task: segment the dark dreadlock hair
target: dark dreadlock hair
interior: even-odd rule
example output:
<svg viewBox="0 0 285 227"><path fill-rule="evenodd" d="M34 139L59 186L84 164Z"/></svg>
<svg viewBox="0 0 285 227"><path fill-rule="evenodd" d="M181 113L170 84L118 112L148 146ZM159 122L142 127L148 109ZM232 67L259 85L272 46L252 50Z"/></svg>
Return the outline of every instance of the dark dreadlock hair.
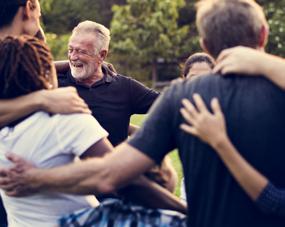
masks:
<svg viewBox="0 0 285 227"><path fill-rule="evenodd" d="M0 3L0 29L11 24L20 7L26 6L26 5L29 0L1 0ZM35 1L37 0L30 0L31 4L31 8L32 10L36 8Z"/></svg>
<svg viewBox="0 0 285 227"><path fill-rule="evenodd" d="M45 89L49 89L52 81L52 56L49 49L45 43L33 37L27 36L22 36L18 37L8 37L0 41L0 54L1 58L0 65L0 99L12 98L26 94L38 90Z"/></svg>

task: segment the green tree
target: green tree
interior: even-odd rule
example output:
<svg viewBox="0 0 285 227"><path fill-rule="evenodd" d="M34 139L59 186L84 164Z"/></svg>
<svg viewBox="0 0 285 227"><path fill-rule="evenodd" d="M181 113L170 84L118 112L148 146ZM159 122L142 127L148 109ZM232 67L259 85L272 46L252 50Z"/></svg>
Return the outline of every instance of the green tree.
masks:
<svg viewBox="0 0 285 227"><path fill-rule="evenodd" d="M267 51L274 54L285 57L285 42L284 44L285 38L285 0L272 1L268 1L262 0L263 1L259 1L264 7L265 12L269 23L270 29L270 34L268 43L267 47Z"/></svg>
<svg viewBox="0 0 285 227"><path fill-rule="evenodd" d="M46 31L53 33L60 34L64 34L69 32L80 22L84 20L92 20L103 24L108 27L112 18L112 13L111 8L114 3L119 4L123 4L127 0L95 0L97 1L91 0L41 0L41 3L43 14L42 18L46 28Z"/></svg>
<svg viewBox="0 0 285 227"><path fill-rule="evenodd" d="M122 6L114 5L112 9L114 13L111 24L112 40L112 50L113 55L120 55L121 63L128 67L130 67L135 64L142 66L147 66L151 65L152 69L152 77L155 81L157 76L156 73L157 61L162 58L166 60L170 60L177 59L185 53L185 40L189 38L189 26L187 25L179 27L178 25L179 11L185 4L184 0L127 0L127 4Z"/></svg>

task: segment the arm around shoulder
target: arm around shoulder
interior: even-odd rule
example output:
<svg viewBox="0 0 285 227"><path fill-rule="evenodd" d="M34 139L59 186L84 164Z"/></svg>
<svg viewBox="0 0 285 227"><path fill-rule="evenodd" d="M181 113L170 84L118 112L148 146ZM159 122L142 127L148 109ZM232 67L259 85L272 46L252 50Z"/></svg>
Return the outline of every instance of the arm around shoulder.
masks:
<svg viewBox="0 0 285 227"><path fill-rule="evenodd" d="M27 95L8 100L0 100L0 127L2 127L16 120L42 108L41 95L42 91L38 91Z"/></svg>

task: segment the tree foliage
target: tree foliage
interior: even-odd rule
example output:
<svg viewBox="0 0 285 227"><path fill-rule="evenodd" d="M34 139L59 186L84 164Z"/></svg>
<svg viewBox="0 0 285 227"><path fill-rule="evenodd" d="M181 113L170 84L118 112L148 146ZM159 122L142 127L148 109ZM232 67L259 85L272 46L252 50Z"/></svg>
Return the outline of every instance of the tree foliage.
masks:
<svg viewBox="0 0 285 227"><path fill-rule="evenodd" d="M80 22L84 20L92 20L103 24L108 27L112 18L112 13L111 8L113 4L121 4L125 3L125 0L95 0L97 1L91 0L41 0L41 4L43 13L42 17L47 31L58 34L64 34L69 32Z"/></svg>
<svg viewBox="0 0 285 227"><path fill-rule="evenodd" d="M163 59L167 61L174 61L185 53L185 41L188 40L189 32L189 25L179 26L178 22L179 16L179 11L185 4L184 0L178 0L174 1L170 0L127 0L127 5L114 5L112 9L114 13L112 23L111 21L112 43L111 48L114 54L119 55L122 60L130 66L133 64L140 64L146 66L150 65L154 66L159 59Z"/></svg>
<svg viewBox="0 0 285 227"><path fill-rule="evenodd" d="M111 60L119 71L127 73L134 72L140 75L142 80L152 70L147 66L159 58L177 61L182 61L190 54L201 50L198 43L198 36L195 24L195 1L191 0L98 0L41 0L43 12L43 21L45 29L48 33L48 40L56 59L65 58L68 35L76 24L83 20L93 20L103 24L108 27L111 27L112 38L111 45ZM268 20L270 25L270 35L267 50L269 52L285 57L285 0L257 0L264 8Z"/></svg>
<svg viewBox="0 0 285 227"><path fill-rule="evenodd" d="M263 1L259 1L264 7L265 12L269 23L270 28L270 32L269 41L267 47L267 51L271 53L285 57L285 0L272 1L268 1L262 0Z"/></svg>

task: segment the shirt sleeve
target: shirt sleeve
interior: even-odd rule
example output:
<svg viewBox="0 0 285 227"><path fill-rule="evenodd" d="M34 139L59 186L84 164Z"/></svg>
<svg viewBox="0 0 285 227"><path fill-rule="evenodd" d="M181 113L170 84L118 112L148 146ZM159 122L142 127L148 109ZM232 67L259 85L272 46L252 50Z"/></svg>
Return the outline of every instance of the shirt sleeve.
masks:
<svg viewBox="0 0 285 227"><path fill-rule="evenodd" d="M285 216L285 190L279 189L275 187L272 183L268 183L268 184L262 192L256 201L256 204L264 213L277 215L283 217Z"/></svg>
<svg viewBox="0 0 285 227"><path fill-rule="evenodd" d="M164 156L170 151L174 149L176 145L173 127L173 119L174 111L171 104L173 100L172 94L172 90L168 89L166 92L160 95L151 108L147 118L142 127L129 139L128 143L148 156L152 159L158 164L160 164Z"/></svg>
<svg viewBox="0 0 285 227"><path fill-rule="evenodd" d="M108 136L108 133L101 126L93 116L86 114L74 114L70 115L61 115L60 123L56 129L57 131L57 137L62 148L62 153L71 153L77 156L81 156L87 149L100 140Z"/></svg>
<svg viewBox="0 0 285 227"><path fill-rule="evenodd" d="M133 79L130 79L130 90L131 104L131 108L132 114L143 114L147 113L149 109L157 97L158 97L159 93L147 87L141 83Z"/></svg>

